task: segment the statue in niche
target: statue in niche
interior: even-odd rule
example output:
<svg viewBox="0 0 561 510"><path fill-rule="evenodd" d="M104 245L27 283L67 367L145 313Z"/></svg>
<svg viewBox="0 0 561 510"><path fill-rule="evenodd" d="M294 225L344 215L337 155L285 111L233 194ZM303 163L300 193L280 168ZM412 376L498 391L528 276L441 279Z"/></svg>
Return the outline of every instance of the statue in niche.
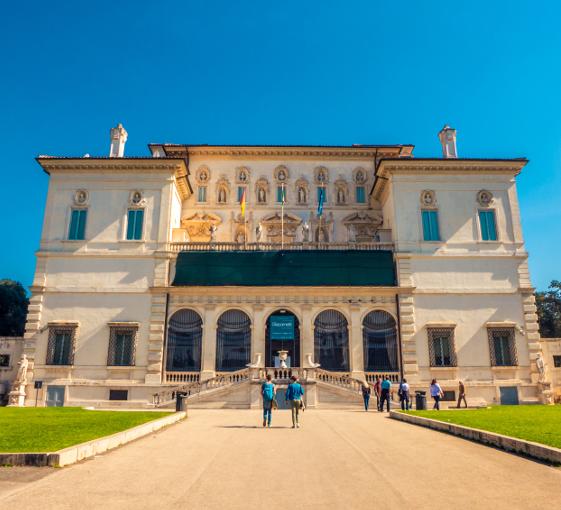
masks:
<svg viewBox="0 0 561 510"><path fill-rule="evenodd" d="M308 222L303 222L301 229L302 229L302 234L303 242L309 242L309 235L310 227Z"/></svg>
<svg viewBox="0 0 561 510"><path fill-rule="evenodd" d="M340 204L344 204L345 202L345 193L343 188L341 187L339 187L337 193L337 203Z"/></svg>
<svg viewBox="0 0 561 510"><path fill-rule="evenodd" d="M211 225L209 229L210 235L210 242L214 242L215 240L215 236L217 229L218 228L214 225Z"/></svg>
<svg viewBox="0 0 561 510"><path fill-rule="evenodd" d="M261 203L266 203L266 192L264 188L262 187L260 187L258 191L258 202Z"/></svg>
<svg viewBox="0 0 561 510"><path fill-rule="evenodd" d="M324 182L326 178L325 179L325 174L322 169L318 174L318 178L317 178L320 183Z"/></svg>
<svg viewBox="0 0 561 510"><path fill-rule="evenodd" d="M219 190L218 197L218 202L221 203L226 203L226 191L222 186Z"/></svg>
<svg viewBox="0 0 561 510"><path fill-rule="evenodd" d="M208 180L208 175L206 171L201 171L200 175L199 176L199 180L204 183L205 182Z"/></svg>
<svg viewBox="0 0 561 510"><path fill-rule="evenodd" d="M304 204L307 202L306 191L304 187L299 187L298 190L298 203L303 204Z"/></svg>
<svg viewBox="0 0 561 510"><path fill-rule="evenodd" d="M316 231L316 242L322 243L327 242L328 242L328 236L325 227L321 227L321 228L318 227Z"/></svg>
<svg viewBox="0 0 561 510"><path fill-rule="evenodd" d="M245 229L241 228L236 232L236 235L235 242L241 244L245 243Z"/></svg>
<svg viewBox="0 0 561 510"><path fill-rule="evenodd" d="M262 235L263 230L262 227L261 223L259 223L256 228L255 230L256 240L258 242L260 242Z"/></svg>
<svg viewBox="0 0 561 510"><path fill-rule="evenodd" d="M245 172L243 170L241 173L240 171L239 179L241 182L245 182L247 180L247 176Z"/></svg>
<svg viewBox="0 0 561 510"><path fill-rule="evenodd" d="M359 184L364 182L364 175L362 171L360 169L356 174L356 182L359 183Z"/></svg>
<svg viewBox="0 0 561 510"><path fill-rule="evenodd" d="M286 178L286 174L284 170L282 169L280 169L277 176L279 181L284 181Z"/></svg>

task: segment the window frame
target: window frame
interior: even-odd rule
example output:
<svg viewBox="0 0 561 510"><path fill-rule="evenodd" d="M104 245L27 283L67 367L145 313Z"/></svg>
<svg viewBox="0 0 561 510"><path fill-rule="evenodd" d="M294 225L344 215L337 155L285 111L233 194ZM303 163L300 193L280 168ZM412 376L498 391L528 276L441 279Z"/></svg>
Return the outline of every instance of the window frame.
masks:
<svg viewBox="0 0 561 510"><path fill-rule="evenodd" d="M76 339L77 324L61 325L54 324L48 326L48 335L46 361L45 364L49 366L74 366L74 359ZM67 359L61 359L59 363L56 358L57 351L57 334L69 334L69 341ZM64 345L62 351L64 354Z"/></svg>
<svg viewBox="0 0 561 510"><path fill-rule="evenodd" d="M197 203L201 203L201 204L209 202L208 201L208 187L205 183L205 185L199 185L197 191ZM201 191L204 190L204 200L200 200Z"/></svg>
<svg viewBox="0 0 561 510"><path fill-rule="evenodd" d="M553 355L553 367L556 368L561 368L561 355Z"/></svg>
<svg viewBox="0 0 561 510"><path fill-rule="evenodd" d="M107 367L134 367L136 363L136 348L139 325L136 323L127 324L127 323L108 324L110 329L107 353ZM116 347L119 335L130 334L129 358L128 363L117 362L117 357Z"/></svg>
<svg viewBox="0 0 561 510"><path fill-rule="evenodd" d="M366 204L366 190L364 185L358 184L355 187L355 200L357 204ZM363 201L359 200L359 188L362 192L362 197Z"/></svg>
<svg viewBox="0 0 561 510"><path fill-rule="evenodd" d="M244 190L246 193L246 204L247 202L247 186L245 185L238 185L237 188L237 203L240 204L241 204L241 200L243 196Z"/></svg>
<svg viewBox="0 0 561 510"><path fill-rule="evenodd" d="M516 346L516 336L514 327L508 326L503 327L488 327L487 332L489 344L490 362L492 367L518 367L518 362ZM504 349L502 347L500 357L503 359L499 360L497 356L495 337L496 333L508 334L509 336L507 340L509 344L508 349L509 360L505 360L510 363L504 363Z"/></svg>
<svg viewBox="0 0 561 510"><path fill-rule="evenodd" d="M5 359L8 361L5 363L0 362L0 368L11 368L11 355L8 353L0 353L0 360Z"/></svg>
<svg viewBox="0 0 561 510"><path fill-rule="evenodd" d="M477 217L479 229L480 242L491 242L489 243L499 242L499 233L497 221L497 214L495 208L477 208ZM494 233L494 239L484 239L484 233L483 226L481 221L481 217L482 213L487 214L491 214L493 219Z"/></svg>
<svg viewBox="0 0 561 510"><path fill-rule="evenodd" d="M426 208L421 208L421 224L422 242L442 242L440 230L439 210L435 208L428 208L424 207ZM427 239L427 234L432 232L432 223L430 219L433 214L436 221L436 238L432 239ZM429 232L425 231L425 214L429 219L428 221L429 225Z"/></svg>
<svg viewBox="0 0 561 510"><path fill-rule="evenodd" d="M145 208L141 207L128 207L126 213L126 217L125 240L128 241L139 242L144 240L144 234L145 216L146 216L145 212ZM130 212L135 212L135 219L138 212L142 212L142 222L141 226L140 237L136 238L134 236L136 232L136 218L135 221L134 230L132 238L129 238Z"/></svg>
<svg viewBox="0 0 561 510"><path fill-rule="evenodd" d="M82 241L86 240L86 236L88 215L88 207L80 207L72 206L70 209L70 213L68 225L67 230L67 234L66 239L69 241ZM77 219L77 232L76 238L72 236L74 212L79 213L84 213L82 237L77 236L80 232L80 225L81 219Z"/></svg>
<svg viewBox="0 0 561 510"><path fill-rule="evenodd" d="M453 368L457 367L457 359L455 343L455 328L451 326L446 327L430 326L427 329L427 334L429 353L429 361L430 367L437 368ZM444 360L443 349L441 348L442 363L438 364L437 361L437 354L435 351L435 340L442 338L446 333L448 336L448 345L449 363L445 365Z"/></svg>

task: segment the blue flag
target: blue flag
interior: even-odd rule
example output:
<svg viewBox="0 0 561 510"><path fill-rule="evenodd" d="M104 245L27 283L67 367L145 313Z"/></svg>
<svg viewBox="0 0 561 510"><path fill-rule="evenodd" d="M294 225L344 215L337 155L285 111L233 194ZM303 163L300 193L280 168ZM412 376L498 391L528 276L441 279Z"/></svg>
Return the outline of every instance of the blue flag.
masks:
<svg viewBox="0 0 561 510"><path fill-rule="evenodd" d="M317 213L318 217L321 217L323 212L323 208L325 191L324 188L319 188L318 204Z"/></svg>

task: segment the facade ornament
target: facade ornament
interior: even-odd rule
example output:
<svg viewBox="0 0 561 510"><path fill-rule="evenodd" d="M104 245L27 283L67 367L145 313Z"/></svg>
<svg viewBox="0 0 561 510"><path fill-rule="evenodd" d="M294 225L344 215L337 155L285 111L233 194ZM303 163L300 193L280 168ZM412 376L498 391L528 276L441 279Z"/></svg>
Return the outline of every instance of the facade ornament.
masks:
<svg viewBox="0 0 561 510"><path fill-rule="evenodd" d="M335 193L336 199L336 205L346 205L347 202L348 188L346 180L341 177L335 182L336 195Z"/></svg>
<svg viewBox="0 0 561 510"><path fill-rule="evenodd" d="M82 207L87 205L89 200L89 192L83 189L79 190L75 191L73 199L75 205L79 206L83 206Z"/></svg>
<svg viewBox="0 0 561 510"><path fill-rule="evenodd" d="M145 199L142 192L139 190L135 190L130 193L129 200L129 202L130 206L135 207L141 207L145 205Z"/></svg>
<svg viewBox="0 0 561 510"><path fill-rule="evenodd" d="M276 167L273 174L276 181L280 183L286 182L288 180L289 176L289 171L287 167L283 165L278 165L280 166Z"/></svg>
<svg viewBox="0 0 561 510"><path fill-rule="evenodd" d="M267 236L267 241L271 242L280 243L282 232L284 235L284 243L291 243L295 241L297 229L303 221L297 215L290 214L285 212L282 221L280 211L263 218L261 222L265 229Z"/></svg>
<svg viewBox="0 0 561 510"><path fill-rule="evenodd" d="M240 167L237 169L236 176L236 182L240 184L245 184L249 182L250 176L250 172L248 168L246 167Z"/></svg>
<svg viewBox="0 0 561 510"><path fill-rule="evenodd" d="M217 204L227 204L229 196L230 189L230 185L227 179L223 175L217 183Z"/></svg>
<svg viewBox="0 0 561 510"><path fill-rule="evenodd" d="M493 195L490 191L484 190L480 190L477 194L477 202L483 207L488 207L492 204L493 200Z"/></svg>
<svg viewBox="0 0 561 510"><path fill-rule="evenodd" d="M342 223L347 227L348 233L348 240L356 242L376 242L376 238L377 232L382 225L383 221L383 217L381 211L374 210L366 212L359 212L353 213L343 218Z"/></svg>
<svg viewBox="0 0 561 510"><path fill-rule="evenodd" d="M256 240L256 242L260 242L262 235L263 229L261 223L258 223L258 224L255 230Z"/></svg>
<svg viewBox="0 0 561 510"><path fill-rule="evenodd" d="M329 173L327 168L323 166L320 166L315 168L314 173L314 177L315 183L319 185L326 184L329 182Z"/></svg>
<svg viewBox="0 0 561 510"><path fill-rule="evenodd" d="M29 362L27 358L26 354L22 354L20 361L18 363L19 368L15 379L14 384L27 384L27 373Z"/></svg>
<svg viewBox="0 0 561 510"><path fill-rule="evenodd" d="M321 365L319 363L315 363L313 360L312 354L311 353L307 353L306 356L306 360L308 364L308 367L313 368L319 368Z"/></svg>
<svg viewBox="0 0 561 510"><path fill-rule="evenodd" d="M14 381L12 385L12 388L8 395L8 406L24 407L26 395L25 388L27 381L27 374L29 363L26 355L22 354L21 358L18 364L19 367Z"/></svg>
<svg viewBox="0 0 561 510"><path fill-rule="evenodd" d="M209 227L210 241L211 243L215 241L215 236L217 229L216 224L215 226L214 224Z"/></svg>
<svg viewBox="0 0 561 510"><path fill-rule="evenodd" d="M436 208L437 206L436 199L436 195L434 191L432 190L423 190L420 195L420 202L422 207L427 208Z"/></svg>
<svg viewBox="0 0 561 510"><path fill-rule="evenodd" d="M537 354L536 361L536 365L538 370L539 376L538 382L545 382L545 363L542 355L541 352Z"/></svg>
<svg viewBox="0 0 561 510"><path fill-rule="evenodd" d="M304 205L308 203L309 191L309 186L308 182L305 178L301 177L296 181L295 185L297 201L298 205Z"/></svg>
<svg viewBox="0 0 561 510"><path fill-rule="evenodd" d="M361 167L357 167L353 172L353 178L354 182L358 185L363 185L367 180L367 173L365 169Z"/></svg>
<svg viewBox="0 0 561 510"><path fill-rule="evenodd" d="M308 222L306 221L305 220L302 224L301 228L302 232L302 238L305 243L309 242L310 226Z"/></svg>
<svg viewBox="0 0 561 510"><path fill-rule="evenodd" d="M266 204L268 196L269 190L269 185L268 181L264 178L260 178L256 183L255 188L256 192L257 204Z"/></svg>
<svg viewBox="0 0 561 510"><path fill-rule="evenodd" d="M210 170L207 165L203 165L198 168L196 172L195 177L196 180L199 185L205 185L209 182L211 174L210 175Z"/></svg>
<svg viewBox="0 0 561 510"><path fill-rule="evenodd" d="M217 226L221 224L222 221L220 217L211 213L196 213L187 218L183 218L181 221L181 226L187 231L190 241L195 242L208 242L213 240L211 234L217 230Z"/></svg>

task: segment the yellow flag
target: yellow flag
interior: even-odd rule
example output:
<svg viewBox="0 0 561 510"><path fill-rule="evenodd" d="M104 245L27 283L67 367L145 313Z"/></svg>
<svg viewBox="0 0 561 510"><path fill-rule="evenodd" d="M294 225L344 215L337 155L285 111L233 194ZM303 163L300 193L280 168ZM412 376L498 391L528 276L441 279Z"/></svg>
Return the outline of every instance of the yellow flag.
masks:
<svg viewBox="0 0 561 510"><path fill-rule="evenodd" d="M241 214L243 219L245 219L246 200L246 192L245 188L244 188L240 202Z"/></svg>

